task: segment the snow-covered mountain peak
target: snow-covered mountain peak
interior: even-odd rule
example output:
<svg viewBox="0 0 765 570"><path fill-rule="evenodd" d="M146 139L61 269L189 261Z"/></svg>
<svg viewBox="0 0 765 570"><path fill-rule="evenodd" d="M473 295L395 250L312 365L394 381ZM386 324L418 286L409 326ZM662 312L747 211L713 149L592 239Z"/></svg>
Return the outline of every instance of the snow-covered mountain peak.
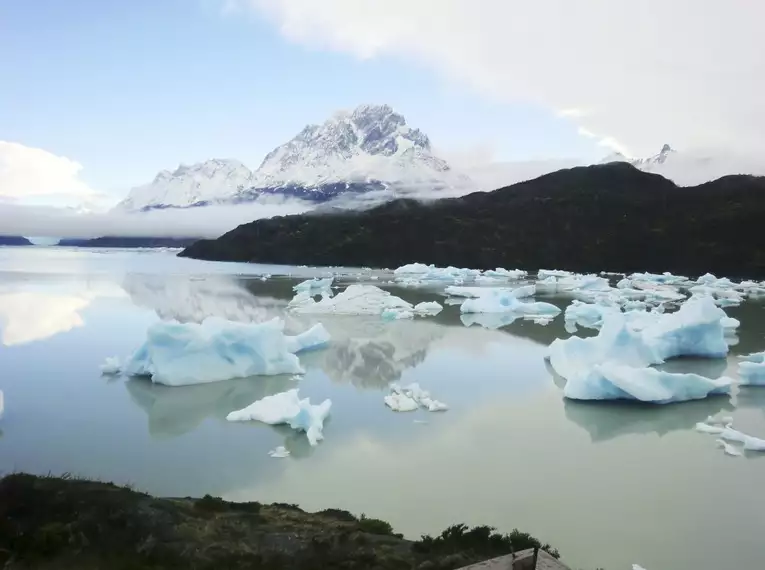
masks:
<svg viewBox="0 0 765 570"><path fill-rule="evenodd" d="M198 205L227 201L238 203L255 200L267 195L294 197L321 202L346 194L358 195L372 192L383 199L404 193L449 189L469 184L467 177L452 171L446 162L433 154L429 138L421 130L408 126L404 117L388 105L370 104L335 113L323 123L307 125L290 140L268 153L257 170L252 172L238 160L215 159L192 165L181 164L175 171L162 170L151 183L134 189L118 207L131 210Z"/></svg>
<svg viewBox="0 0 765 570"><path fill-rule="evenodd" d="M601 162L603 164L613 162L627 162L640 169L650 171L654 166L662 165L673 155L677 152L668 144L664 144L659 153L648 157L640 158L629 158L619 152L615 152L604 158Z"/></svg>
<svg viewBox="0 0 765 570"><path fill-rule="evenodd" d="M307 126L291 140L270 152L256 172L255 186L269 187L299 184L310 187L343 181L373 180L395 182L412 179L420 181L429 179L449 170L447 163L433 155L429 138L419 130L408 126L404 117L387 105L362 105L352 110L338 112L322 124Z"/></svg>
<svg viewBox="0 0 765 570"><path fill-rule="evenodd" d="M174 171L164 170L159 172L151 183L134 188L129 193L127 198L118 204L117 208L128 210L163 207L183 207L195 204L213 202L228 199L234 192L251 186L253 174L241 161L230 159L212 159L199 163L190 165L180 164Z"/></svg>

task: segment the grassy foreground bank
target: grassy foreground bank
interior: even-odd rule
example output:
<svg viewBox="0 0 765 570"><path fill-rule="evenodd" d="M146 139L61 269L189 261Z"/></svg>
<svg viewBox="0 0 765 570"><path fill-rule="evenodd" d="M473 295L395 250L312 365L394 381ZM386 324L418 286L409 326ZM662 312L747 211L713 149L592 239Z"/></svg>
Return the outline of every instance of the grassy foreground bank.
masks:
<svg viewBox="0 0 765 570"><path fill-rule="evenodd" d="M253 568L273 570L290 569L390 569L447 570L538 545L557 557L558 551L527 534L516 530L508 535L499 534L489 527L452 526L436 537L423 536L419 541L410 541L395 533L387 522L334 509L310 513L288 504L233 503L209 496L198 499L158 498L113 484L74 478L12 474L0 479L0 567L7 569L25 568L46 569L61 568L126 570L141 569L200 569Z"/></svg>

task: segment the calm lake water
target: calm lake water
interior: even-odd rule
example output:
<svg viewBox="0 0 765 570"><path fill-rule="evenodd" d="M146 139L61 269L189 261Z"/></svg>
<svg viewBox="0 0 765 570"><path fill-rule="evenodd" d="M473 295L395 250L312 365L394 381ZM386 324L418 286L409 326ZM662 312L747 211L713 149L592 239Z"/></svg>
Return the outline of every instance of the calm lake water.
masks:
<svg viewBox="0 0 765 570"><path fill-rule="evenodd" d="M5 415L0 421L0 471L64 472L134 484L139 489L165 496L216 494L228 499L292 502L312 511L332 506L385 519L410 537L436 532L453 523L490 524L506 532L517 526L560 548L564 560L574 568L630 570L633 561L651 570L755 570L765 567L765 454L732 459L715 446L713 437L694 432L694 423L725 410L741 431L765 438L765 389L745 388L733 396L660 407L565 401L543 358L548 343L566 334L561 316L548 326L519 321L493 331L461 320L458 306L447 306L438 317L386 323L375 317L296 318L285 311L294 283L328 270L203 262L176 258L172 252L74 250L37 248L0 248L0 388L5 394ZM210 315L252 323L283 316L291 333L321 320L334 338L329 348L300 357L308 373L298 382L286 377L252 378L191 387L167 388L140 379L102 378L98 367L108 355L127 356L144 341L146 328L162 318L197 323ZM311 449L303 435L286 428L224 421L226 414L260 398L299 385L302 396L334 401L323 444ZM735 375L736 355L765 349L765 306L749 303L726 311L743 322L728 361L683 361L673 367L714 376ZM451 407L447 413L395 414L382 404L389 382L418 382ZM438 289L405 289L385 286L409 301L444 300ZM339 282L383 283L388 274L350 269ZM282 444L293 453L288 459L271 459L267 452ZM545 299L565 307L568 299Z"/></svg>

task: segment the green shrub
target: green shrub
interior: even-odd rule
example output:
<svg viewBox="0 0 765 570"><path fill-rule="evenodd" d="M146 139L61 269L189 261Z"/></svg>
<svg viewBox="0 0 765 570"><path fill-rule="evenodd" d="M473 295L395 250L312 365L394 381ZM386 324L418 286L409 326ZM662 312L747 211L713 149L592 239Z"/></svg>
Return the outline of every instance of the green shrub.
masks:
<svg viewBox="0 0 765 570"><path fill-rule="evenodd" d="M443 555L454 554L464 552L471 552L477 555L489 557L499 556L527 549L536 547L546 551L556 558L560 557L559 552L548 544L543 544L537 539L529 534L514 529L509 535L495 532L495 528L488 526L478 526L471 528L464 524L457 524L447 528L436 538L424 534L419 541L415 542L413 547L417 552Z"/></svg>
<svg viewBox="0 0 765 570"><path fill-rule="evenodd" d="M387 522L379 519L369 518L362 514L359 520L359 526L361 530L369 534L386 535L391 535L393 532L392 526Z"/></svg>

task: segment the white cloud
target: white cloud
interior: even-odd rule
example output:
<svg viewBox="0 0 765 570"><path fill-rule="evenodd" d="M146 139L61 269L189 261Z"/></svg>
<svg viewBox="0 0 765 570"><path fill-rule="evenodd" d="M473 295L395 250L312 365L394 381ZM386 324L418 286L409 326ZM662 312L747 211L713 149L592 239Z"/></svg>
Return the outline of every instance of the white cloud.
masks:
<svg viewBox="0 0 765 570"><path fill-rule="evenodd" d="M276 24L286 38L315 47L351 53L363 59L386 54L425 64L492 97L507 101L533 101L561 113L606 141L607 146L629 149L633 155L649 154L666 141L680 148L711 146L765 152L765 48L761 25L765 18L765 3L749 0L583 0L575 3L568 0L415 0L233 0L253 7Z"/></svg>
<svg viewBox="0 0 765 570"><path fill-rule="evenodd" d="M100 194L93 190L79 178L82 165L68 158L56 155L42 149L29 147L16 142L0 141L0 199L7 201L23 201L27 199L48 199L78 202L98 199Z"/></svg>
<svg viewBox="0 0 765 570"><path fill-rule="evenodd" d="M258 219L304 212L312 207L306 203L296 200L273 204L244 204L183 209L158 210L142 213L127 213L116 211L101 213L83 213L73 209L42 206L29 206L13 204L0 204L0 227L5 235L73 237L85 238L105 236L217 237L241 224Z"/></svg>

